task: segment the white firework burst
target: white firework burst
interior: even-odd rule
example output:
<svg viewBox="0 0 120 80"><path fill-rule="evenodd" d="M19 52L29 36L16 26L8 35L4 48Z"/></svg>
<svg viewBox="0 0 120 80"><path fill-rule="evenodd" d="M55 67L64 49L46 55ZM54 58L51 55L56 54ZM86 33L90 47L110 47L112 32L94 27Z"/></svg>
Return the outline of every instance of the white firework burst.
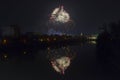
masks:
<svg viewBox="0 0 120 80"><path fill-rule="evenodd" d="M75 25L74 21L72 20L69 14L64 8L65 7L61 6L56 8L55 8L50 15L50 17L47 23L47 27L48 33L49 35L53 34L53 35L57 34L58 35L64 34L68 34L72 32ZM54 33L51 33L51 29L55 31Z"/></svg>
<svg viewBox="0 0 120 80"><path fill-rule="evenodd" d="M68 13L65 11L63 6L60 7L56 8L55 8L52 13L50 19L51 21L55 22L66 23L70 21L70 17L69 13Z"/></svg>

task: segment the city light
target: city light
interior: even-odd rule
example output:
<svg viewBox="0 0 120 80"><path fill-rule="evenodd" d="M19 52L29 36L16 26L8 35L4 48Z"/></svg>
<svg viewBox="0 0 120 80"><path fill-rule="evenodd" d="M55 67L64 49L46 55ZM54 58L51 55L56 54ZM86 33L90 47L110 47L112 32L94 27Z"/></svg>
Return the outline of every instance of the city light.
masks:
<svg viewBox="0 0 120 80"><path fill-rule="evenodd" d="M5 38L3 41L3 44L6 44L7 42L7 40Z"/></svg>

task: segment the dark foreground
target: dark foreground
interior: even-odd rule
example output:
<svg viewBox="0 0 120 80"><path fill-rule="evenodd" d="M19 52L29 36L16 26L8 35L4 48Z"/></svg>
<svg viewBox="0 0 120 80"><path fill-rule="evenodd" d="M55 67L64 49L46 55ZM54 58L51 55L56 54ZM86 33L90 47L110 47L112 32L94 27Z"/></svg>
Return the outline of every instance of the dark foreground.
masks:
<svg viewBox="0 0 120 80"><path fill-rule="evenodd" d="M30 50L16 51L12 51L8 53L7 50L3 52L1 52L0 57L0 80L120 80L120 69L119 58L120 56L118 52L119 52L119 49L114 42L114 44L107 45L99 45L88 43L78 43L80 44L68 45L60 46L56 48L54 47L48 47L45 49L35 49L31 50L32 48ZM71 55L72 53L72 58L71 63L67 70L66 70L64 75L62 75L56 72L52 67L50 61L53 58L51 57L55 57L58 55L62 56ZM52 56L48 53L48 49L50 49ZM67 48L64 50L62 50L62 47L67 47ZM65 50L68 49L69 49L68 54L66 54L67 52L67 50ZM58 54L54 54L55 51Z"/></svg>

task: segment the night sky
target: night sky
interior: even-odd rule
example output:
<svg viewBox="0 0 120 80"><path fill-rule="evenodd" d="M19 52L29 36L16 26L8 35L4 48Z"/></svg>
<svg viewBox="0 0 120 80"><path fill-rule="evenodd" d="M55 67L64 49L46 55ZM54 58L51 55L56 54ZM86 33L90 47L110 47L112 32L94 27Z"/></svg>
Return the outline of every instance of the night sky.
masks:
<svg viewBox="0 0 120 80"><path fill-rule="evenodd" d="M4 27L12 24L16 24L20 25L23 32L28 31L40 32L43 33L47 31L45 25L47 21L49 18L50 14L53 10L53 9L57 7L61 4L62 6L63 4L65 8L69 13L72 19L74 20L75 24L74 28L72 32L75 33L82 33L80 32L87 33L95 33L99 32L99 30L98 28L104 23L117 22L119 19L120 21L120 0L60 0L62 1L56 0L0 0L0 25Z"/></svg>

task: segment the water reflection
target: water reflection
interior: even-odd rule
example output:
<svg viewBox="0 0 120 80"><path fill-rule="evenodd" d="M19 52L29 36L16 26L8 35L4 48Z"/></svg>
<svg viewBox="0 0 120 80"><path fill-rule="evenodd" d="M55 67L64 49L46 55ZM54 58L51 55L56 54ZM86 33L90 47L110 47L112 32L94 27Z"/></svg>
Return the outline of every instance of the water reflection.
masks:
<svg viewBox="0 0 120 80"><path fill-rule="evenodd" d="M7 53L2 53L1 56L0 60L3 61L1 60L7 61L9 57Z"/></svg>
<svg viewBox="0 0 120 80"><path fill-rule="evenodd" d="M96 41L90 41L87 43L96 45L97 44Z"/></svg>
<svg viewBox="0 0 120 80"><path fill-rule="evenodd" d="M13 63L13 67L9 69L11 69L11 73L8 74L14 75L18 74L19 77L20 75L20 79L24 79L24 75L28 76L32 79L25 79L28 80L35 79L37 80L36 77L40 79L39 80L43 79L44 80L49 80L54 78L54 80L87 80L86 78L88 77L93 80L92 78L94 77L95 71L95 58L94 54L95 46L93 45L83 44L79 43L81 44L59 46L48 46L45 48L36 48L38 49L28 48L29 47L16 51L7 51L3 50L5 51L1 52L5 54L0 54L4 59L8 59L6 61L9 63ZM14 70L14 66L21 67ZM20 65L15 65L18 64ZM7 67L9 68L8 65ZM6 56L7 54L7 58ZM32 76L29 76L30 75ZM32 77L34 78L31 78Z"/></svg>
<svg viewBox="0 0 120 80"><path fill-rule="evenodd" d="M67 47L56 48L58 49L52 49L49 47L48 46L47 52L48 58L52 66L55 71L61 73L59 74L64 74L66 69L70 66L71 62L72 59L73 61L73 57L74 59L76 52L75 54L75 50L73 53L73 49L69 48L71 47L65 46Z"/></svg>
<svg viewBox="0 0 120 80"><path fill-rule="evenodd" d="M119 77L120 71L120 66L119 62L120 60L119 56L120 58L119 52L120 54L120 48L118 42L109 41L111 42L105 41L101 41L104 43L98 42L97 41L97 45L95 42L89 42L81 44L59 46L53 45L55 46L48 46L44 48L35 48L29 47L19 50L12 50L8 49L7 51L6 47L3 51L1 48L0 55L0 61L2 67L2 65L2 63L7 64L9 63L9 65L4 65L3 69L1 66L1 71L0 69L1 73L0 74L4 76L4 71L2 72L2 70L5 70L6 70L5 77L8 73L7 78L10 74L14 78L13 74L14 75L20 76L17 78L12 80L19 80L19 78L24 80L27 75L26 79L27 80L38 80L35 78L39 78L39 80L49 80L54 78L54 80L111 80L114 78L114 80L119 80L115 78L117 78ZM11 62L13 66L11 68ZM9 79L5 79L3 80L7 80ZM29 79L27 79L27 78L31 78ZM15 67L17 66L18 68ZM8 72L9 70L9 74Z"/></svg>
<svg viewBox="0 0 120 80"><path fill-rule="evenodd" d="M64 71L69 67L71 62L70 63L70 58L65 56L63 57L61 57L53 61L51 61L52 67L58 72L64 74Z"/></svg>

